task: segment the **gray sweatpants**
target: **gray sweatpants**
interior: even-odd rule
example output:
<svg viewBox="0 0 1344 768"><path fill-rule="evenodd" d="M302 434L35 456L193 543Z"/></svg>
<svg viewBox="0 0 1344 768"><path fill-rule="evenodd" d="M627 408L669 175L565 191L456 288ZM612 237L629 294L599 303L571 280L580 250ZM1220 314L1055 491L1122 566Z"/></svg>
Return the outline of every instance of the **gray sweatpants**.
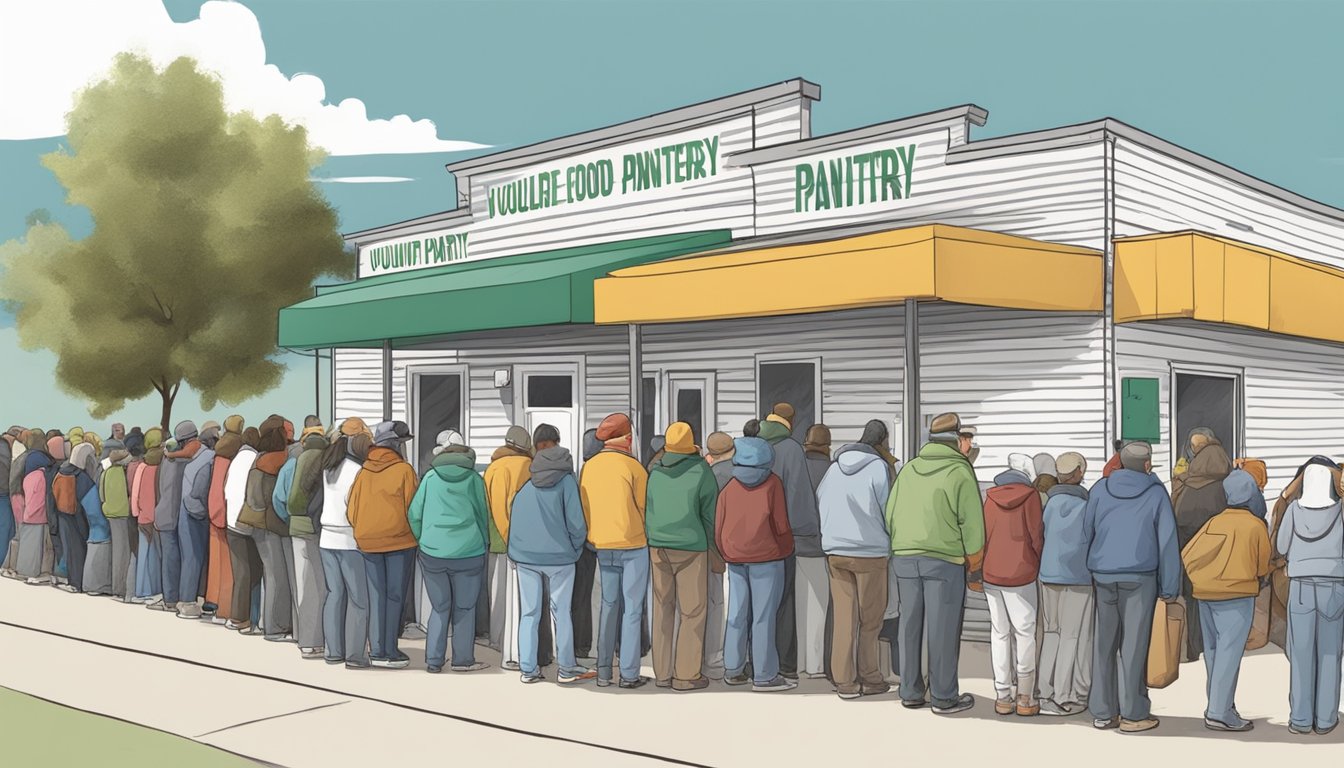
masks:
<svg viewBox="0 0 1344 768"><path fill-rule="evenodd" d="M111 566L111 593L123 598L127 593L128 573L131 573L131 537L138 535L134 519L127 517L109 519L110 530Z"/></svg>
<svg viewBox="0 0 1344 768"><path fill-rule="evenodd" d="M257 545L262 564L263 599L262 625L266 635L279 635L290 634L293 629L293 614L292 597L289 585L286 551L289 547L286 538L264 529L254 528L250 532Z"/></svg>
<svg viewBox="0 0 1344 768"><path fill-rule="evenodd" d="M1092 690L1089 699L1089 710L1095 720L1109 720L1118 715L1126 720L1137 721L1148 719L1151 709L1147 685L1147 663L1158 590L1157 573L1094 576L1096 595L1096 611Z"/></svg>
<svg viewBox="0 0 1344 768"><path fill-rule="evenodd" d="M289 582L294 605L294 630L296 643L302 648L324 647L323 609L327 589L317 535L307 536L294 536L289 539L286 559Z"/></svg>
<svg viewBox="0 0 1344 768"><path fill-rule="evenodd" d="M1043 629L1038 675L1039 694L1041 699L1059 704L1082 704L1087 702L1091 685L1094 602L1092 585L1080 586L1041 584L1041 622Z"/></svg>
<svg viewBox="0 0 1344 768"><path fill-rule="evenodd" d="M928 641L928 691L934 706L953 706L960 696L958 670L966 581L965 566L925 556L894 556L891 560L896 574L900 608L899 627L900 696L903 701L923 701L926 693L921 657L925 636Z"/></svg>

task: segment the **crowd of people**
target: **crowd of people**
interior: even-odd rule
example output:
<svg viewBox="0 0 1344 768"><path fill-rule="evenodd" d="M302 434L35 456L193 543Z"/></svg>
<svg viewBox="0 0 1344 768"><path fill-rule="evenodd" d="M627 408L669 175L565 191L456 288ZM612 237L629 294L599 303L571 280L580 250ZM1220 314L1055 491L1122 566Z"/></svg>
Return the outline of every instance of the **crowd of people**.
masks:
<svg viewBox="0 0 1344 768"><path fill-rule="evenodd" d="M1281 627L1257 629L1284 645L1291 665L1290 730L1328 734L1338 724L1344 620L1344 546L1340 464L1320 456L1306 462L1280 497L1269 530L1264 462L1231 459L1211 430L1192 432L1168 489L1153 471L1151 445L1119 442L1096 483L1086 489L1084 456L1014 453L986 491L977 483L975 430L953 413L936 416L917 455L903 465L891 454L886 424L871 420L857 442L834 449L825 424L794 438L794 408L782 402L736 437L715 431L698 446L690 424L675 422L656 438L647 465L635 457L630 418L615 413L584 435L582 474L555 426L511 427L481 474L475 452L453 429L437 434L430 464L419 475L405 457L408 425L348 418L327 429L312 415L299 427L274 414L252 428L237 414L219 423L182 421L171 432L113 425L106 441L90 431L12 428L0 437L0 488L14 515L0 515L3 576L89 595L103 595L297 647L302 657L354 669L408 667L400 639L422 628L427 671L470 673L487 668L474 649L487 644L530 685L554 662L556 683L696 691L716 680L762 692L789 691L800 678L829 679L841 700L882 695L898 680L901 705L952 715L975 705L957 680L966 591L983 590L990 613L992 674L998 715L1091 715L1095 728L1139 732L1154 729L1146 674L1154 617L1162 603L1183 602L1188 614L1185 660L1204 659L1208 677L1205 725L1215 731L1250 731L1234 700L1242 654L1262 614L1255 605L1274 577L1287 579ZM653 678L641 676L641 659L651 651Z"/></svg>

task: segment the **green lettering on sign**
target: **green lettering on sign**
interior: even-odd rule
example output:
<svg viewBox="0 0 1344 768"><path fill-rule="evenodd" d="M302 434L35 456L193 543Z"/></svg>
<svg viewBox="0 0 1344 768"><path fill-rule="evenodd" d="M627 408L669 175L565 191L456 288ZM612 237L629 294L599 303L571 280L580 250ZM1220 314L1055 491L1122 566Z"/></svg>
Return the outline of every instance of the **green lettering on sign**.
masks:
<svg viewBox="0 0 1344 768"><path fill-rule="evenodd" d="M853 154L846 157L800 163L794 166L794 211L798 213L838 209L892 200L908 199L911 195L916 145L912 144Z"/></svg>

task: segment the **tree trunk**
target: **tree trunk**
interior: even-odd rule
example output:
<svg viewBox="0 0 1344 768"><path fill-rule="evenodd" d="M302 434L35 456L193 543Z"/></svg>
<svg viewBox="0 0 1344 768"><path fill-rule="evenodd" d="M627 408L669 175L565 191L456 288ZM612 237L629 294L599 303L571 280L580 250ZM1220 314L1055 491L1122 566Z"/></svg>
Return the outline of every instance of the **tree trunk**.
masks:
<svg viewBox="0 0 1344 768"><path fill-rule="evenodd" d="M159 389L162 404L161 411L161 427L165 441L172 434L170 424L173 405L180 384L174 384L171 388L166 387Z"/></svg>

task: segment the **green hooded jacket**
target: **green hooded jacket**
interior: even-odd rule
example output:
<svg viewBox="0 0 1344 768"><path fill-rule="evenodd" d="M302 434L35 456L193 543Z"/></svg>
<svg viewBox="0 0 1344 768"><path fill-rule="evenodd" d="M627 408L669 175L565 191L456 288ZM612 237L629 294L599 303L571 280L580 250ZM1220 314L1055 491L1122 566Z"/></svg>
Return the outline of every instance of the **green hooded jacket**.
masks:
<svg viewBox="0 0 1344 768"><path fill-rule="evenodd" d="M783 439L790 437L792 433L790 429L783 424L775 421L763 420L759 424L760 430L758 436L772 445Z"/></svg>
<svg viewBox="0 0 1344 768"><path fill-rule="evenodd" d="M648 480L645 516L649 547L700 552L706 551L714 533L718 485L712 470L702 457L696 454L665 453L654 465Z"/></svg>
<svg viewBox="0 0 1344 768"><path fill-rule="evenodd" d="M409 524L422 552L435 558L456 559L485 555L489 543L488 510L483 479L475 471L475 453L468 450L464 452L444 452L434 458L431 469L426 473L413 498L408 511Z"/></svg>
<svg viewBox="0 0 1344 768"><path fill-rule="evenodd" d="M970 463L954 446L932 442L924 444L918 456L901 469L890 493L886 506L886 522L891 535L892 554L899 556L927 556L958 564L964 563L967 555L978 553L983 547L985 540L983 507L977 481Z"/></svg>

